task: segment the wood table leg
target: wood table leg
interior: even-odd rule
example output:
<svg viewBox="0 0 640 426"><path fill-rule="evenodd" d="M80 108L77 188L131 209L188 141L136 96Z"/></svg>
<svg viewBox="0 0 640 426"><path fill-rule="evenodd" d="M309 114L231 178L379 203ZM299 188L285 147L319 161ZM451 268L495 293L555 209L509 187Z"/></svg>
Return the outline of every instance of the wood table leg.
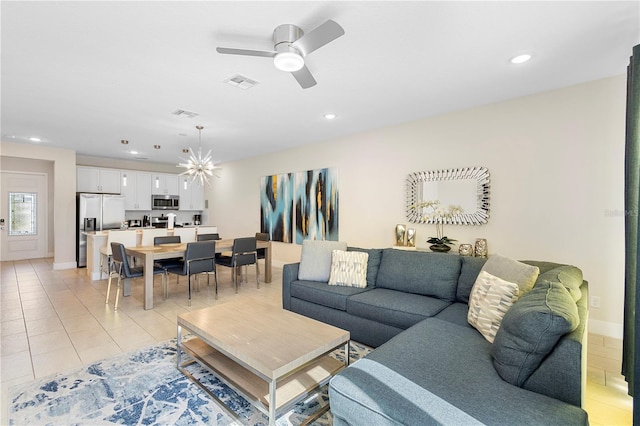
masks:
<svg viewBox="0 0 640 426"><path fill-rule="evenodd" d="M153 309L153 282L154 276L153 272L154 256L150 253L146 253L144 256L144 309L146 310Z"/></svg>
<svg viewBox="0 0 640 426"><path fill-rule="evenodd" d="M272 244L269 240L268 245L268 246L265 252L265 283L270 283L272 279Z"/></svg>

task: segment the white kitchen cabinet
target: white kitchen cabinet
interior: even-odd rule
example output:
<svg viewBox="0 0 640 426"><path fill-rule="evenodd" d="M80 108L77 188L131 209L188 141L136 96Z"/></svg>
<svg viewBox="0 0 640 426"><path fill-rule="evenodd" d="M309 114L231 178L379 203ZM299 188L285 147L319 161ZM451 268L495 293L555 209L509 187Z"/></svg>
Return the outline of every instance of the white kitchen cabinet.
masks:
<svg viewBox="0 0 640 426"><path fill-rule="evenodd" d="M125 210L131 210L148 211L152 209L151 204L152 174L148 172L140 172L128 170L122 170L122 194L125 195Z"/></svg>
<svg viewBox="0 0 640 426"><path fill-rule="evenodd" d="M190 184L188 178L184 176L180 176L179 179L180 210L193 211L204 210L204 188L197 180ZM186 189L185 186L185 180L186 182Z"/></svg>
<svg viewBox="0 0 640 426"><path fill-rule="evenodd" d="M121 175L119 170L111 169L104 169L92 167L77 167L77 183L76 192L83 192L100 193L121 194Z"/></svg>
<svg viewBox="0 0 640 426"><path fill-rule="evenodd" d="M153 173L152 176L151 188L152 194L157 195L179 195L178 182L178 174L157 173Z"/></svg>

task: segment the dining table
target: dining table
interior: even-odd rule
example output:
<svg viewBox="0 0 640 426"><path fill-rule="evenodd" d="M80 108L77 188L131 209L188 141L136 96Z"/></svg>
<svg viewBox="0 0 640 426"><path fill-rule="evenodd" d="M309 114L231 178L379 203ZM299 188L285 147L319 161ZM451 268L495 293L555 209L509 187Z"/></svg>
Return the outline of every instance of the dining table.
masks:
<svg viewBox="0 0 640 426"><path fill-rule="evenodd" d="M144 271L144 310L153 309L153 299L154 261L164 259L179 258L184 256L186 251L187 243L176 243L154 246L131 246L125 248L126 254L142 260ZM271 241L265 241L257 240L257 249L265 249L265 283L270 283L272 274L272 264ZM228 252L232 251L234 239L222 239L215 242L216 253ZM131 290L129 280L125 280L125 284L123 290L123 296L127 296L131 294Z"/></svg>

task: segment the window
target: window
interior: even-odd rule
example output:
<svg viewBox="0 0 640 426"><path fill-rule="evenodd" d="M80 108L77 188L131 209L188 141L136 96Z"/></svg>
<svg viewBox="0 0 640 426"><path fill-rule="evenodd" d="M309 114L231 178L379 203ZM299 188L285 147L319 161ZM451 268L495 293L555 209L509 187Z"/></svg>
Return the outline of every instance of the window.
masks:
<svg viewBox="0 0 640 426"><path fill-rule="evenodd" d="M36 223L37 193L9 192L9 235L14 236L37 235Z"/></svg>

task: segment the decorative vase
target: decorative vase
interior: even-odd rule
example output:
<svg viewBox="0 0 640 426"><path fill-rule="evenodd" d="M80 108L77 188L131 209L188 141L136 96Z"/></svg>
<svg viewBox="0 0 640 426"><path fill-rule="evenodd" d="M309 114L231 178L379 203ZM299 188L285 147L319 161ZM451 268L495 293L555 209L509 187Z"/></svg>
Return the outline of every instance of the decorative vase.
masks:
<svg viewBox="0 0 640 426"><path fill-rule="evenodd" d="M477 257L481 257L486 258L488 254L487 242L486 239L478 238L475 243L475 256Z"/></svg>
<svg viewBox="0 0 640 426"><path fill-rule="evenodd" d="M451 247L445 244L433 244L429 246L430 250L434 252L447 252L451 250Z"/></svg>
<svg viewBox="0 0 640 426"><path fill-rule="evenodd" d="M398 224L396 227L395 231L396 239L396 246L405 246L406 244L406 234L407 230L406 225L402 224Z"/></svg>
<svg viewBox="0 0 640 426"><path fill-rule="evenodd" d="M415 235L416 233L414 228L408 228L407 233L407 246L410 247L415 247Z"/></svg>
<svg viewBox="0 0 640 426"><path fill-rule="evenodd" d="M459 249L459 255L464 256L473 256L474 252L473 246L470 244L460 244Z"/></svg>

